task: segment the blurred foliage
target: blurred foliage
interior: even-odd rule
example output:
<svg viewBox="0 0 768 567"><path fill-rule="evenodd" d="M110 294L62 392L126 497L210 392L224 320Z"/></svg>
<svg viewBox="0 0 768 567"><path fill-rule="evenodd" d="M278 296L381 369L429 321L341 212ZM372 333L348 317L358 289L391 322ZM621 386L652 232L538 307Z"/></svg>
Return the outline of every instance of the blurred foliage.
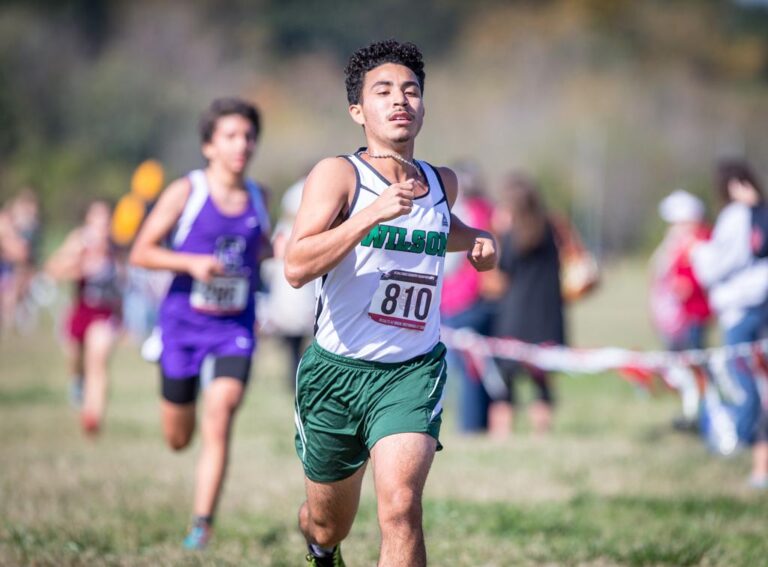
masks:
<svg viewBox="0 0 768 567"><path fill-rule="evenodd" d="M755 3L699 0L633 2L629 0L553 0L529 1L392 0L376 3L306 0L200 0L196 2L129 0L0 1L0 202L28 183L39 190L49 222L70 225L88 200L98 195L117 199L128 191L132 170L145 158L161 159L171 177L201 164L196 131L197 115L215 95L236 94L255 100L264 113L264 135L253 173L279 193L320 157L352 150L363 141L346 116L342 69L347 56L356 47L387 36L416 42L427 59L427 122L418 144L418 155L439 163L473 157L486 171L491 187L511 167L528 170L540 179L551 206L570 210L593 245L616 251L647 246L659 231L654 206L660 197L680 185L707 197L712 160L723 154L745 155L765 174L768 157L768 9Z"/></svg>
<svg viewBox="0 0 768 567"><path fill-rule="evenodd" d="M370 42L372 38L383 39L389 36L396 36L404 38L418 38L418 43L427 52L438 52L451 46L452 40L460 30L462 20L484 2L470 3L459 0L426 0L419 2L408 0L391 0L384 2L361 4L355 0L338 0L334 2L294 0L286 0L269 4L265 21L272 31L271 44L281 54L290 56L317 49L328 49L342 60L357 48Z"/></svg>

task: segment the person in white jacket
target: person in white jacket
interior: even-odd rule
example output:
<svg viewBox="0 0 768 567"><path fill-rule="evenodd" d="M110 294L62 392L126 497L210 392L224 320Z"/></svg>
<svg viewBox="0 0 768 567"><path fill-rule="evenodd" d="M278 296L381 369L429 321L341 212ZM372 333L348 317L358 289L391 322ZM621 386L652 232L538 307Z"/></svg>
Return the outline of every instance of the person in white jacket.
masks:
<svg viewBox="0 0 768 567"><path fill-rule="evenodd" d="M695 273L699 280L709 291L710 304L716 312L722 329L725 343L729 345L757 341L768 322L768 258L756 258L751 247L752 223L752 208L764 205L764 195L759 181L747 163L739 160L724 160L717 165L717 189L724 206L717 217L711 240L695 247L692 252L692 262ZM768 487L768 437L757 428L761 407L757 385L749 364L743 358L733 357L728 363L729 372L742 394L732 400L738 441L744 445L755 444L753 469L751 483L756 486Z"/></svg>
<svg viewBox="0 0 768 567"><path fill-rule="evenodd" d="M295 388L295 377L303 353L314 332L314 322L316 303L314 286L307 285L295 290L287 281L283 273L285 250L301 200L306 177L302 177L287 189L282 198L280 217L273 232L272 239L274 257L263 264L262 273L268 282L269 294L264 304L265 310L262 326L262 330L279 338L285 347L289 356L286 375L287 383L293 392Z"/></svg>

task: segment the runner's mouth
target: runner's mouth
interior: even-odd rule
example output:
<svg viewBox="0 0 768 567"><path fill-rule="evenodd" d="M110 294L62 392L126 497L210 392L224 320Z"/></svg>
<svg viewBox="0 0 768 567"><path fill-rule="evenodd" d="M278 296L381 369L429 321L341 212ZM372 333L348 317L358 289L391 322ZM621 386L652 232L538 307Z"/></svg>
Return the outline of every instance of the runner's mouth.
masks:
<svg viewBox="0 0 768 567"><path fill-rule="evenodd" d="M390 121L401 122L405 121L406 122L410 122L414 119L409 113L405 112L398 112L391 114L389 119Z"/></svg>

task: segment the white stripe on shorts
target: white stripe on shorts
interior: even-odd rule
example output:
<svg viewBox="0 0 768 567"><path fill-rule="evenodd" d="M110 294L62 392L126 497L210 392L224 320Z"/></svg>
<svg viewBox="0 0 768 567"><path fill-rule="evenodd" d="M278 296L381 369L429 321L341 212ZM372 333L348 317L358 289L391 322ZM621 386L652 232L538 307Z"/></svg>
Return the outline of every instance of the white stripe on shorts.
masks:
<svg viewBox="0 0 768 567"><path fill-rule="evenodd" d="M433 410L429 420L431 422L441 413L443 405L443 401L445 396L445 389L442 390L441 396L437 404ZM438 373L436 381L434 386L428 397L431 397L434 393L438 385L440 384L443 373L445 370L446 362L444 359L441 363L440 371Z"/></svg>
<svg viewBox="0 0 768 567"><path fill-rule="evenodd" d="M306 438L304 429L301 421L298 398L298 379L300 371L304 359L303 355L297 368L295 379L295 403L294 420L302 445L302 455L301 459L303 463L306 454Z"/></svg>

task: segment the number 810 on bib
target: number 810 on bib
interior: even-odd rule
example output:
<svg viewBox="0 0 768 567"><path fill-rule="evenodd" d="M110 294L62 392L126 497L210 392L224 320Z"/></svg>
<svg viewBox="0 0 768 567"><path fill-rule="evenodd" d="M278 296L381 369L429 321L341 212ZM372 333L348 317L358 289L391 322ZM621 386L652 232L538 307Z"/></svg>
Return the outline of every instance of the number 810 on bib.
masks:
<svg viewBox="0 0 768 567"><path fill-rule="evenodd" d="M426 326L437 284L437 276L433 275L397 270L392 270L381 275L378 288L374 294L369 307L369 316L378 323L422 332Z"/></svg>

